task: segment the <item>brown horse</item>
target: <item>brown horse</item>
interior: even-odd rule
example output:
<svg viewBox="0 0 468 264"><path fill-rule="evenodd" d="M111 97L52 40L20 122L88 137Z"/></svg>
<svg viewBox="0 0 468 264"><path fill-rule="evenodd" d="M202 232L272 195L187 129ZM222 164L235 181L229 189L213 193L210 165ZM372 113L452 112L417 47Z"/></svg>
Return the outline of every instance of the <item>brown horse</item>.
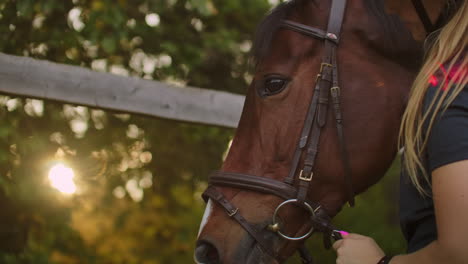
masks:
<svg viewBox="0 0 468 264"><path fill-rule="evenodd" d="M380 179L395 157L398 130L408 91L421 59L421 42L415 41L411 34L398 17L385 13L383 0L349 0L346 7L340 36L319 32L315 33L336 47L339 77L333 82L341 84L340 95L321 97L317 99L322 108L324 120L317 121L315 108L313 115L313 124L320 122L320 137L310 135L317 138L318 153L313 162L313 174L309 174L308 193L295 206L285 205L278 213L281 232L290 236L301 236L313 225L303 204L314 204L312 215L317 211L331 217L337 214L345 202L353 199L348 196L361 193ZM264 20L259 27L253 49L257 64L254 79L248 91L241 119L232 145L221 171L244 180L250 185L257 180L264 179L281 189L289 189L279 183L284 181L290 172L298 145L304 145L301 139L311 103L317 90L316 82L323 82L325 68L338 68L323 61L324 54L335 56L316 36L296 25L305 25L326 30L333 0L292 0L279 5ZM272 216L278 206L285 199L262 189L258 191L229 184L217 184L214 191L207 194L208 204L200 229L195 256L197 263L279 263L291 255L303 242L283 239L271 230L278 231L278 226L272 227ZM346 148L342 147L335 123L338 119L336 112L324 102L329 99L342 110L343 126ZM298 190L303 183L298 178L299 171L293 170L294 179L291 183ZM299 167L305 166L307 154L300 154ZM346 183L345 171L350 171L350 184ZM292 26L284 27L284 20L293 21ZM245 174L259 176L248 178ZM336 104L337 96L342 103ZM307 146L315 145L308 140Z"/></svg>

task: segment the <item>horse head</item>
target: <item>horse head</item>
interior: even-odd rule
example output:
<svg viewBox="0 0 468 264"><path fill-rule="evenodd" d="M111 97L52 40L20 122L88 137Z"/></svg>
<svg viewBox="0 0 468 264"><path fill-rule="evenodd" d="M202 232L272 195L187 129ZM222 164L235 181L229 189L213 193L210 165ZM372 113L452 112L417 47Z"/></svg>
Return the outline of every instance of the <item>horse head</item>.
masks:
<svg viewBox="0 0 468 264"><path fill-rule="evenodd" d="M214 174L205 197L208 202L199 233L195 258L198 263L279 263L294 253L304 241L283 238L309 236L309 230L328 231L331 217L337 214L345 203L378 181L390 165L396 153L399 124L411 83L420 63L421 46L397 17L385 13L383 0L323 0L293 0L282 3L270 12L259 26L253 48L256 64L253 80L248 90L242 115L231 147L220 172ZM342 19L333 17L343 11ZM282 205L285 199L297 199ZM312 171L304 172L309 163ZM329 32L335 27L339 32Z"/></svg>

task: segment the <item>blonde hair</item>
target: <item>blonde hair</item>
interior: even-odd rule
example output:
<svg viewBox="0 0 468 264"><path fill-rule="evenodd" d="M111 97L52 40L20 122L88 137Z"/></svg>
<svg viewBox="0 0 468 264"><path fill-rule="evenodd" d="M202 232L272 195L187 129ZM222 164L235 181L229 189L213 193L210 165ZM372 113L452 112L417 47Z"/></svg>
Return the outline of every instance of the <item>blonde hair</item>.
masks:
<svg viewBox="0 0 468 264"><path fill-rule="evenodd" d="M430 179L427 171L425 171L422 158L426 147L429 133L424 130L430 131L434 123L435 118L437 114L446 110L448 106L464 88L468 81L467 74L467 68L468 60L466 56L466 51L468 40L468 5L466 0L461 3L460 7L447 24L441 29L437 38L431 47L426 57L425 63L416 78L410 93L408 104L402 119L402 123L400 128L399 145L400 147L404 146L405 150L403 165L409 175L412 182L421 195L429 195L422 186L422 179L430 185ZM427 109L423 109L424 98L429 87L429 80L439 73L442 64L447 67L446 73L442 73L444 78L439 78L440 86L448 89L438 89L433 99Z"/></svg>

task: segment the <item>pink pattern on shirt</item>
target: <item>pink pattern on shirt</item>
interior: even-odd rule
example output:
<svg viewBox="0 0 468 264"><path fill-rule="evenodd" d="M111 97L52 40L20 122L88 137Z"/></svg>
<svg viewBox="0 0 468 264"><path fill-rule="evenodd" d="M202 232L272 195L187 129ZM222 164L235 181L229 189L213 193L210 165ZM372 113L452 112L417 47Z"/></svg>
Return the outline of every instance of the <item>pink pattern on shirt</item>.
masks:
<svg viewBox="0 0 468 264"><path fill-rule="evenodd" d="M439 66L439 71L434 74L430 76L429 81L428 81L431 87L437 87L441 81L445 81L442 87L440 88L445 92L448 88L449 83L454 82L452 83L457 83L461 81L464 77L466 78L467 71L466 67L465 69L460 69L460 66L455 64L450 70L449 73L443 64Z"/></svg>

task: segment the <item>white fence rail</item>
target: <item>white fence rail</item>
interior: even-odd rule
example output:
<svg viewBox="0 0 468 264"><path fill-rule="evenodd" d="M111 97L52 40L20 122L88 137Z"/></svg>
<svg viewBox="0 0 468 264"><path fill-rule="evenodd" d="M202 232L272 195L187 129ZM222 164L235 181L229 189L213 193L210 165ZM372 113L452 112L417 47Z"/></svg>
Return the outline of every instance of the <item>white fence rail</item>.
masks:
<svg viewBox="0 0 468 264"><path fill-rule="evenodd" d="M189 87L177 87L160 82L131 77L125 77L107 73L96 72L85 68L60 64L23 57L8 55L0 53L0 93L11 95L50 100L105 109L152 116L157 117L233 128L237 127L244 101L244 96L225 92Z"/></svg>

